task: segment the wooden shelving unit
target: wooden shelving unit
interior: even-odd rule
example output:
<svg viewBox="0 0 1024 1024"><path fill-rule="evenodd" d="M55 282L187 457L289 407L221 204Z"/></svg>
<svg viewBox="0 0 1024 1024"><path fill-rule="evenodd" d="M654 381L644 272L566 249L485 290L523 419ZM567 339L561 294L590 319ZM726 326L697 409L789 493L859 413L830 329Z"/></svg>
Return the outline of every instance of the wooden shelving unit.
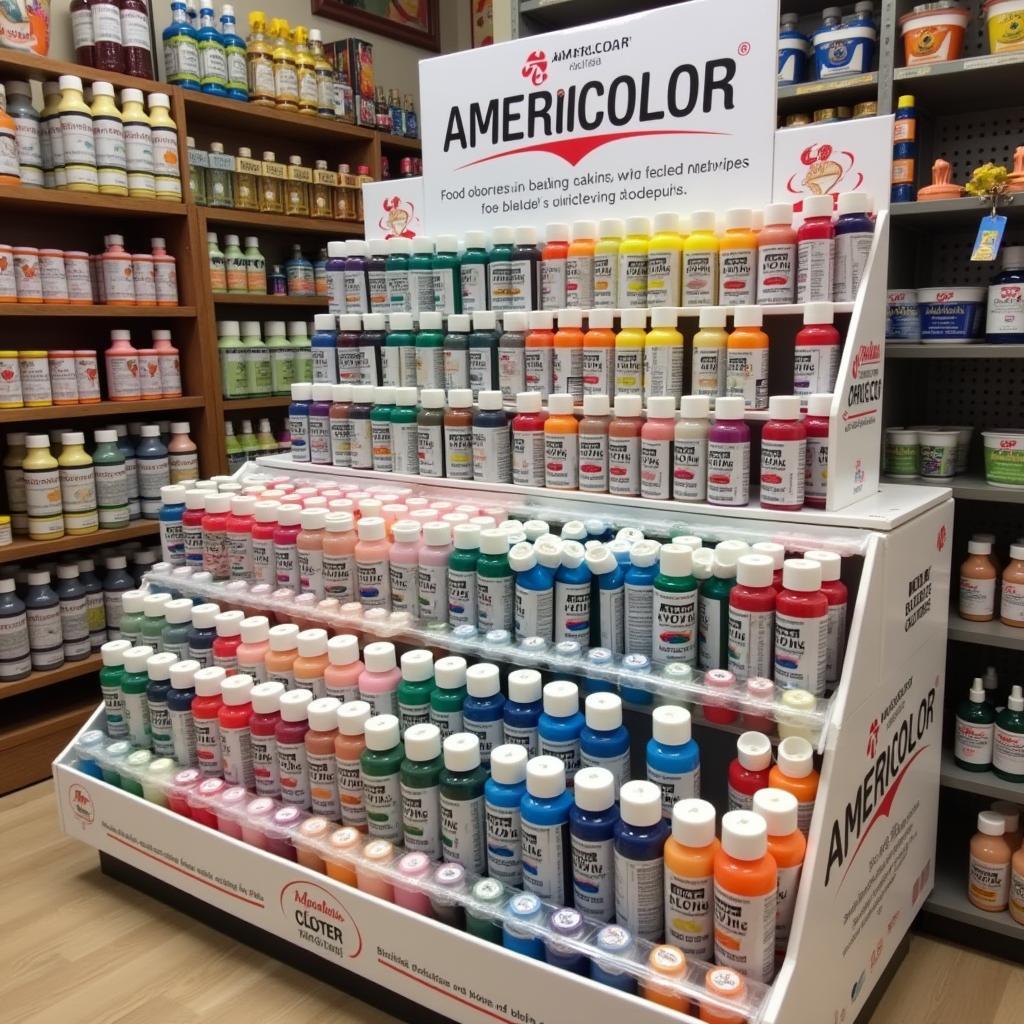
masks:
<svg viewBox="0 0 1024 1024"><path fill-rule="evenodd" d="M363 237L363 226L361 222L319 218L313 218L254 212L215 207L199 207L207 223L219 225L243 225L248 229L256 230L263 229L331 237Z"/></svg>
<svg viewBox="0 0 1024 1024"><path fill-rule="evenodd" d="M140 520L118 529L102 529L87 535L66 536L50 540L15 539L13 543L0 548L0 564L14 563L36 558L57 555L72 551L117 544L138 539L159 535L159 523L154 520Z"/></svg>
<svg viewBox="0 0 1024 1024"><path fill-rule="evenodd" d="M102 666L102 659L100 654L92 654L86 658L76 661L67 661L57 669L33 672L23 679L0 684L0 701L7 700L34 691L57 685L66 681L80 678L88 674L99 671Z"/></svg>
<svg viewBox="0 0 1024 1024"><path fill-rule="evenodd" d="M196 315L195 306L158 306L154 305L120 306L97 305L79 306L59 304L36 304L12 303L0 306L0 318L5 317L41 319L51 318L142 319L193 319Z"/></svg>
<svg viewBox="0 0 1024 1024"><path fill-rule="evenodd" d="M214 294L213 299L215 305L261 306L285 309L323 308L327 305L329 300L326 296L302 297L271 295L246 294Z"/></svg>
<svg viewBox="0 0 1024 1024"><path fill-rule="evenodd" d="M179 398L125 402L104 401L99 403L0 410L0 428L15 428L20 424L32 422L44 423L113 417L133 417L151 413L163 418L175 416L177 411L185 409L200 409L206 404L206 398L194 396L184 396Z"/></svg>

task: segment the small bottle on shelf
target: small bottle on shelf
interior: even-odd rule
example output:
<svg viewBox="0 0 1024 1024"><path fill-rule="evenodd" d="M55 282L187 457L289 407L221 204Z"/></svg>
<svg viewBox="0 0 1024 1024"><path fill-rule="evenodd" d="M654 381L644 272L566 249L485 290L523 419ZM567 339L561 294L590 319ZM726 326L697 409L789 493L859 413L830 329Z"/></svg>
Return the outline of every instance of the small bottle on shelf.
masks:
<svg viewBox="0 0 1024 1024"><path fill-rule="evenodd" d="M235 158L225 153L223 143L215 141L210 144L206 191L208 205L212 207L227 208L234 208L234 186Z"/></svg>
<svg viewBox="0 0 1024 1024"><path fill-rule="evenodd" d="M284 213L284 198L286 170L284 165L278 162L274 151L264 151L262 155L262 170L260 182L260 199L259 206L260 212L280 214Z"/></svg>

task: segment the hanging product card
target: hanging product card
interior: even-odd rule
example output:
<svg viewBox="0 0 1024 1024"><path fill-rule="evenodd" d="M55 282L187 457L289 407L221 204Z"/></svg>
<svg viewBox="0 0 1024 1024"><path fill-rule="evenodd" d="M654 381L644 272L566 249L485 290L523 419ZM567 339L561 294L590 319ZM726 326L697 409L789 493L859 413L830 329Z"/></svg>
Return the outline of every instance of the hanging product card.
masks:
<svg viewBox="0 0 1024 1024"><path fill-rule="evenodd" d="M1007 216L994 214L982 217L970 259L973 262L992 262L996 260L1001 246L1007 222Z"/></svg>
<svg viewBox="0 0 1024 1024"><path fill-rule="evenodd" d="M414 177L366 183L362 186L364 216L364 232L366 240L398 237L413 238L426 232L423 214L424 203L423 178Z"/></svg>
<svg viewBox="0 0 1024 1024"><path fill-rule="evenodd" d="M753 0L698 0L649 12L423 61L420 65L427 220L455 234L501 225L533 225L551 220L649 215L653 209L761 207L768 201L775 117L777 6Z"/></svg>

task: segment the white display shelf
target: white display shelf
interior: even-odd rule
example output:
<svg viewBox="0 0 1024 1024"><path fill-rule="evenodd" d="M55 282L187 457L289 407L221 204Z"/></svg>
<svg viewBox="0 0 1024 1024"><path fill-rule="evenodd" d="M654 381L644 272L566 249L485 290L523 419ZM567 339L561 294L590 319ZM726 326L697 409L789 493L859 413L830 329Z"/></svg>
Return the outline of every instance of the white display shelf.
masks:
<svg viewBox="0 0 1024 1024"><path fill-rule="evenodd" d="M914 486L918 486L948 490L957 500L985 501L1007 503L1024 503L1024 488L1014 488L997 486L989 483L981 474L962 474L949 479L937 480L918 478L914 481ZM905 480L883 477L889 484L907 484Z"/></svg>
<svg viewBox="0 0 1024 1024"><path fill-rule="evenodd" d="M968 867L965 858L940 857L935 877L934 888L923 906L925 911L962 924L987 931L1004 938L1024 942L1024 926L1016 922L1007 911L999 912L984 911L971 903L966 894Z"/></svg>
<svg viewBox="0 0 1024 1024"><path fill-rule="evenodd" d="M917 342L887 342L885 346L886 359L982 359L1015 359L1024 358L1024 345L1020 344L955 343L943 344L936 344Z"/></svg>
<svg viewBox="0 0 1024 1024"><path fill-rule="evenodd" d="M524 512L546 503L570 502L580 510L572 518L608 515L610 510L632 510L632 517L648 512L660 515L671 514L679 521L690 517L777 523L772 536L800 527L841 527L862 530L893 530L944 501L949 494L905 484L887 484L872 494L838 511L804 509L796 513L761 509L755 500L749 506L731 507L600 494L555 491L542 488L464 480L456 480L293 462L290 455L261 457L241 468L237 478L249 481L254 467L266 471L283 471L293 475L332 476L408 486L481 492L522 499Z"/></svg>
<svg viewBox="0 0 1024 1024"><path fill-rule="evenodd" d="M997 619L985 622L976 622L961 618L955 609L950 610L948 634L950 640L1000 648L1010 650L1024 651L1024 629L1008 626Z"/></svg>
<svg viewBox="0 0 1024 1024"><path fill-rule="evenodd" d="M1007 800L1018 804L1024 801L1024 784L1011 782L1001 779L993 771L981 772L973 772L967 771L957 765L951 751L944 749L942 755L940 780L943 787L997 800Z"/></svg>

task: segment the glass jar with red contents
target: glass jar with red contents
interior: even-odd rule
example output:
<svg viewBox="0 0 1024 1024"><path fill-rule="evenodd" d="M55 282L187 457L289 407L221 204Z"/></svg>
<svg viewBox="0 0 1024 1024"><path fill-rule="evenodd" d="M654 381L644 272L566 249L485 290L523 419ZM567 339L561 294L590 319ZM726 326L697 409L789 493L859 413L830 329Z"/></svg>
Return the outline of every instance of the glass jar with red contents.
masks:
<svg viewBox="0 0 1024 1024"><path fill-rule="evenodd" d="M90 6L93 34L93 59L92 66L98 70L123 73L125 69L121 28L120 11L118 0L90 0Z"/></svg>
<svg viewBox="0 0 1024 1024"><path fill-rule="evenodd" d="M146 0L118 0L120 19L124 69L128 75L150 79L154 78L151 48L151 31L149 11Z"/></svg>
<svg viewBox="0 0 1024 1024"><path fill-rule="evenodd" d="M94 65L94 39L91 8L91 0L71 0L70 7L70 15L72 27L73 46L77 63L90 67Z"/></svg>

